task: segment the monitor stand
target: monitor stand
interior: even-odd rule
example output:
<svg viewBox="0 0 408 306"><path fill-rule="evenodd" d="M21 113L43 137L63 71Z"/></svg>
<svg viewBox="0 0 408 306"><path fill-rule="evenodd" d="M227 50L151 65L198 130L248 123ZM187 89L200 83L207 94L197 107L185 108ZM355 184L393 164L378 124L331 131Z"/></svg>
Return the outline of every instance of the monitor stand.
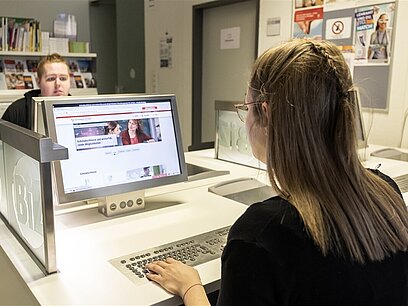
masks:
<svg viewBox="0 0 408 306"><path fill-rule="evenodd" d="M145 207L145 190L136 191L127 193L123 193L115 195L106 196L104 201L99 202L98 207L98 211L108 217L124 214L132 213L139 210L143 210Z"/></svg>

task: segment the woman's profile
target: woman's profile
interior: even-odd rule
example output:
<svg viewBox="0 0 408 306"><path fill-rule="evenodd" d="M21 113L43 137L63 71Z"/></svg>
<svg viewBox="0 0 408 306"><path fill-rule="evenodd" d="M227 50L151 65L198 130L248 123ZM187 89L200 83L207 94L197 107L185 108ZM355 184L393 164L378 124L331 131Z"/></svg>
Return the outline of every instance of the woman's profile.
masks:
<svg viewBox="0 0 408 306"><path fill-rule="evenodd" d="M105 127L105 135L116 135L117 144L115 145L122 145L122 139L120 136L121 131L121 127L119 123L116 121L108 121Z"/></svg>

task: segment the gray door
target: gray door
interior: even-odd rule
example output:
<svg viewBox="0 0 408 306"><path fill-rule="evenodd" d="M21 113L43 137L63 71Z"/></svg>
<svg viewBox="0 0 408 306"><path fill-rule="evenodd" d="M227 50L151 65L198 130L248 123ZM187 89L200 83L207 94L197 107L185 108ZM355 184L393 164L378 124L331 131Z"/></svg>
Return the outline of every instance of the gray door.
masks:
<svg viewBox="0 0 408 306"><path fill-rule="evenodd" d="M257 1L245 1L221 6L204 9L203 14L202 93L202 116L201 125L202 133L201 142L207 142L214 141L215 137L215 123L214 100L222 100L243 101L251 66L252 66L256 53L257 17ZM221 32L226 35L222 41ZM239 38L239 47L236 47L236 42Z"/></svg>

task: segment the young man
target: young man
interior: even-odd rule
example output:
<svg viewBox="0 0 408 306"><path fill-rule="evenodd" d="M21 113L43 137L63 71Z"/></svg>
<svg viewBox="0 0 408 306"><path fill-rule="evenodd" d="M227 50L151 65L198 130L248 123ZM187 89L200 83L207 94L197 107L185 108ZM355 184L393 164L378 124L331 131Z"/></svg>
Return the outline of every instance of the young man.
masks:
<svg viewBox="0 0 408 306"><path fill-rule="evenodd" d="M38 79L40 89L36 89L26 92L23 98L17 100L8 107L2 117L3 119L28 129L32 128L31 127L32 98L42 96L65 96L69 95L70 85L70 78L69 67L65 59L58 54L54 53L43 58L38 65L37 69Z"/></svg>

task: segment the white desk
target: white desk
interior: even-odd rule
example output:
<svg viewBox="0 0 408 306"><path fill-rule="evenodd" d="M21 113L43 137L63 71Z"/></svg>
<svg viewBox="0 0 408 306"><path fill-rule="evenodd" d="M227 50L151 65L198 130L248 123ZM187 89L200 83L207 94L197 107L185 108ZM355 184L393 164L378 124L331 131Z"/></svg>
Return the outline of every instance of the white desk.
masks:
<svg viewBox="0 0 408 306"><path fill-rule="evenodd" d="M118 305L123 304L144 305L157 304L176 305L182 303L181 299L172 296L156 285L147 281L142 285L135 285L108 262L110 259L195 235L231 224L246 210L247 206L208 192L208 187L222 181L244 177L252 177L264 182L268 181L264 171L233 164L213 159L213 150L186 153L187 162L217 170L229 170L231 174L147 190L148 200L182 202L179 204L145 211L137 214L111 219L98 215L98 222L86 224L81 219L97 212L89 211L77 214L74 221L74 215L59 215L56 219L56 236L58 273L45 277L40 277L38 272L21 251L15 254L11 244L6 251L38 300L43 305L63 304L68 305ZM220 260L213 261L197 266L206 289L210 291L217 289L220 276ZM382 164L380 170L391 176L397 176L408 172L408 163L369 157L364 163L369 167L375 167L378 163ZM367 154L379 147L372 146L362 153ZM0 228L0 234L6 235L7 230L4 226Z"/></svg>

